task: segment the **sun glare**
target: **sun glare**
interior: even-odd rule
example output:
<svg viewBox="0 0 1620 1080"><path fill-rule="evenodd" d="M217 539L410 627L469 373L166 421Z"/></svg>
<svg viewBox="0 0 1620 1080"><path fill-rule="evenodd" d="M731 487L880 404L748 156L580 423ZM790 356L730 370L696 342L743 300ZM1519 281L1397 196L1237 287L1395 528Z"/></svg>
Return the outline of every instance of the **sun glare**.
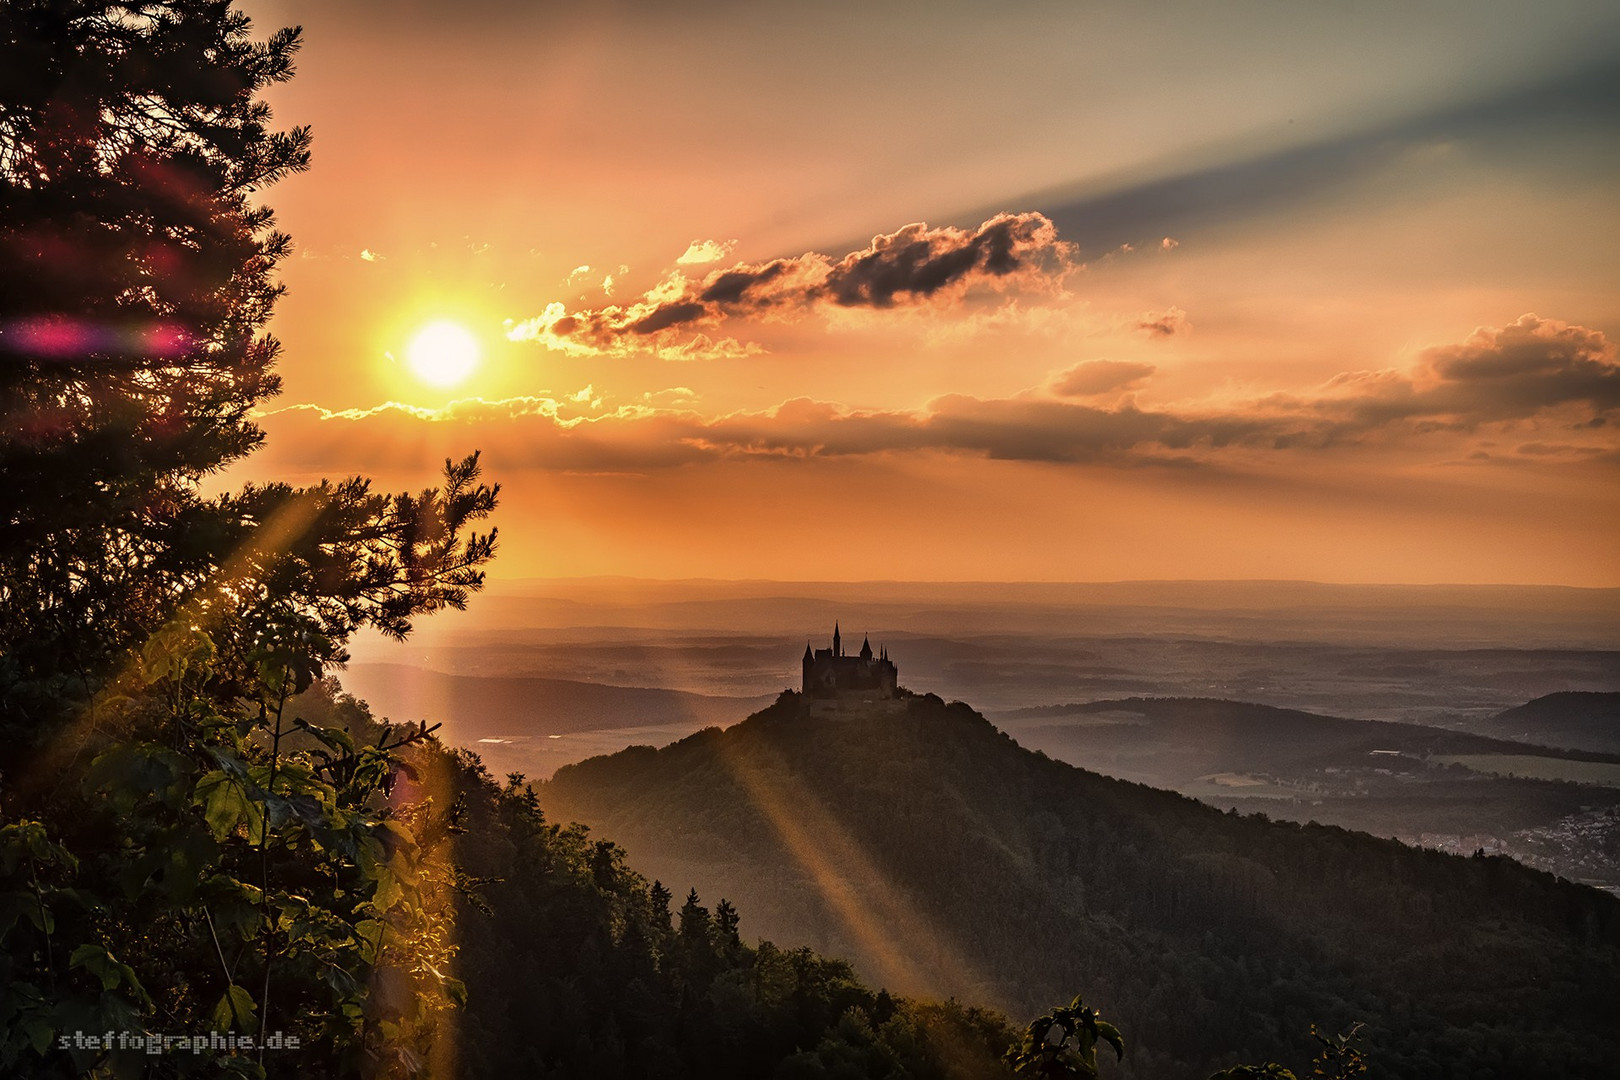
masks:
<svg viewBox="0 0 1620 1080"><path fill-rule="evenodd" d="M406 351L407 365L419 379L434 386L447 387L460 383L473 371L479 361L480 349L476 338L461 325L447 321L438 321L421 328L411 340Z"/></svg>

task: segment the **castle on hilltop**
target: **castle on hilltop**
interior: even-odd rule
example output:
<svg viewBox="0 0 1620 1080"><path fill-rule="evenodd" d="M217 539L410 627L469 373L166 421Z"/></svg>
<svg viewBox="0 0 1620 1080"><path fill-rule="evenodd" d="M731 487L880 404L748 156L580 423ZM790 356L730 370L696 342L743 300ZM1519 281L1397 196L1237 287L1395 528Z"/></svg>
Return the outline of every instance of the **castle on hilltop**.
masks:
<svg viewBox="0 0 1620 1080"><path fill-rule="evenodd" d="M864 640L857 655L844 655L839 627L835 624L831 648L813 650L808 643L803 657L803 675L802 692L806 698L829 699L849 698L865 700L888 700L896 697L897 683L897 667L887 657L886 649L875 656L868 640Z"/></svg>

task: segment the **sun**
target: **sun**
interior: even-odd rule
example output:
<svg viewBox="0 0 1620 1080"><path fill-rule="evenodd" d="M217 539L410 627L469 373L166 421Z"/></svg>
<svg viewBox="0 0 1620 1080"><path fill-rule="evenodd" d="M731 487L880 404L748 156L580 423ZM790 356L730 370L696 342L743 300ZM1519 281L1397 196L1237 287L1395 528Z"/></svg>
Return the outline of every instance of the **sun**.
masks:
<svg viewBox="0 0 1620 1080"><path fill-rule="evenodd" d="M406 360L412 372L421 380L434 386L449 387L464 381L478 365L480 349L477 339L460 324L441 320L426 325L415 334L406 349Z"/></svg>

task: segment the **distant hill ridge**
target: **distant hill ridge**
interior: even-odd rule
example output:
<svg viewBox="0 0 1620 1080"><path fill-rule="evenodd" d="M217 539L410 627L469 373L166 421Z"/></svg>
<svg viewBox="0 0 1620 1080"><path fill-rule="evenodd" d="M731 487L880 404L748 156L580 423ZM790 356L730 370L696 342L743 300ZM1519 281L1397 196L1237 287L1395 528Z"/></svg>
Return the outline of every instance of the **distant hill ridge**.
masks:
<svg viewBox="0 0 1620 1080"><path fill-rule="evenodd" d="M397 664L351 664L342 675L345 688L369 703L375 712L398 722L410 722L426 716L444 721L450 742L502 735L545 735L690 721L700 723L730 722L740 713L768 702L771 696L718 696L665 688L624 686L538 676L455 675Z"/></svg>
<svg viewBox="0 0 1620 1080"><path fill-rule="evenodd" d="M1308 1058L1308 1027L1338 1030L1362 1020L1380 1074L1393 1075L1612 1076L1612 1002L1620 981L1620 901L1500 858L1454 858L1339 829L1226 814L1178 795L1090 773L1023 749L964 704L913 696L899 715L808 718L792 693L731 729L705 731L660 750L640 746L559 770L540 795L552 820L582 820L625 846L635 867L676 885L731 896L750 917L742 932L849 956L868 977L902 990L988 1001L1027 1016L1079 991L1134 1037L1125 1075L1198 1078L1235 1061Z"/></svg>
<svg viewBox="0 0 1620 1080"><path fill-rule="evenodd" d="M1301 757L1330 748L1385 747L1415 754L1553 754L1574 760L1620 762L1620 694L1574 693L1550 695L1507 711L1488 721L1499 730L1517 727L1521 734L1514 740L1418 724L1338 717L1228 699L1172 697L1135 697L1014 709L997 713L999 718L1023 720L1118 712L1136 713L1147 720L1189 726L1201 724L1248 738L1271 736L1287 737L1290 752ZM1550 723L1568 718L1576 723L1598 716L1603 708L1614 709L1615 749L1602 751L1554 741L1548 733ZM1561 699L1577 699L1573 706Z"/></svg>
<svg viewBox="0 0 1620 1080"><path fill-rule="evenodd" d="M1498 714L1486 723L1487 729L1505 737L1526 739L1559 747L1599 751L1612 754L1620 752L1620 692L1572 692L1549 694Z"/></svg>

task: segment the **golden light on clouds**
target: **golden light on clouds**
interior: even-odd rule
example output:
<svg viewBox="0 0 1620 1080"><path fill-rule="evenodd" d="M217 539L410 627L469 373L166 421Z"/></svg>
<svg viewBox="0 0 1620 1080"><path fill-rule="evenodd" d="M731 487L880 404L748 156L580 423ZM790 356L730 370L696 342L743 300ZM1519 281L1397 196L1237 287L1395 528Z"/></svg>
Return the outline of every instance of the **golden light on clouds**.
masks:
<svg viewBox="0 0 1620 1080"><path fill-rule="evenodd" d="M499 576L578 574L1061 578L1295 576L1334 581L1620 582L1612 540L1620 511L1620 278L1599 236L1620 224L1611 178L1620 167L1611 73L1620 9L1584 0L1492 9L1238 5L1269 31L1186 4L1169 23L1126 4L943 8L923 19L883 4L826 16L770 10L742 23L715 9L546 9L484 4L428 33L404 24L384 44L358 7L265 1L265 19L303 22L309 45L276 115L315 127L323 149L312 174L276 187L273 203L304 253L282 267L290 292L276 312L284 390L243 480L365 471L406 487L432 479L444 458L479 448L507 496ZM832 60L822 111L806 116L789 70ZM411 71L456 64L455 96L418 86ZM414 118L409 130L376 123L379 94ZM973 79L940 58L973 54ZM422 124L444 133L430 148L415 137Z"/></svg>
<svg viewBox="0 0 1620 1080"><path fill-rule="evenodd" d="M458 385L467 379L478 366L481 350L476 337L460 324L445 319L427 324L415 333L406 349L407 365L416 377L432 386L444 388Z"/></svg>

